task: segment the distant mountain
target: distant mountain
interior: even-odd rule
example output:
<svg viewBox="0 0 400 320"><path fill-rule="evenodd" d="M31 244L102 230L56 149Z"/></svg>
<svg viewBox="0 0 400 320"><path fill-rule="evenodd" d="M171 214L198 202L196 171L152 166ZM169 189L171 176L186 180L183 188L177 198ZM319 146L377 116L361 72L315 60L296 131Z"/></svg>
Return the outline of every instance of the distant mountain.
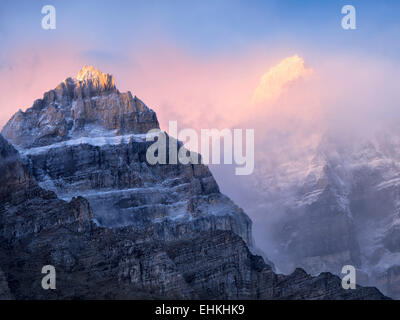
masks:
<svg viewBox="0 0 400 320"><path fill-rule="evenodd" d="M290 276L277 275L260 256L254 255L251 222L247 215L228 198L220 193L219 188L208 168L203 165L150 165L146 160L146 151L150 143L145 140L144 133L159 126L155 113L130 93L119 93L111 76L86 65L75 78L69 78L34 103L28 110L16 113L5 126L0 137L0 298L33 299L61 299L168 298L239 299L381 299L385 298L377 289L359 287L355 290L344 290L338 277L325 272L314 278L297 268ZM41 268L49 264L55 266L57 271L57 290L43 290Z"/></svg>
<svg viewBox="0 0 400 320"><path fill-rule="evenodd" d="M282 262L276 261L280 270L290 272L296 267L301 267L314 275L326 270L339 275L344 265L351 264L358 268L359 283L376 286L391 297L400 298L400 131L398 126L375 131L371 136L339 138L332 134L324 135L314 147L302 150L303 156L283 162L272 170L266 169L262 173L258 172L257 180L259 193L258 197L271 206L265 211L267 215L278 211L282 213L271 228Z"/></svg>

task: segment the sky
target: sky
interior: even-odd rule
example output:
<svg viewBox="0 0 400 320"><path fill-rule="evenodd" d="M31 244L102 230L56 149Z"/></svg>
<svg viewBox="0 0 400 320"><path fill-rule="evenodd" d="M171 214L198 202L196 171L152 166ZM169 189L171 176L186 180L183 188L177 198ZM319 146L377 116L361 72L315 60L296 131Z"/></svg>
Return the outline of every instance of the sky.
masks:
<svg viewBox="0 0 400 320"><path fill-rule="evenodd" d="M156 112L162 128L167 129L169 120L177 120L179 128L190 127L195 129L254 128L256 133L256 152L261 162L268 157L272 164L280 161L275 146L302 146L314 140L314 136L324 130L332 130L347 133L353 130L369 131L372 124L398 118L400 84L398 80L400 68L400 0L371 1L367 0L328 1L296 0L178 0L106 1L98 0L74 1L1 0L0 8L0 129L18 109L26 110L47 91L54 88L67 77L76 75L83 65L92 65L104 72L113 74L120 92L130 90ZM246 210L252 190L240 188L242 181L235 180L229 168L212 168L222 190ZM56 30L42 30L42 6L51 4L56 8ZM343 5L352 4L356 10L356 30L344 30L341 25ZM251 217L256 223L259 216L255 213Z"/></svg>

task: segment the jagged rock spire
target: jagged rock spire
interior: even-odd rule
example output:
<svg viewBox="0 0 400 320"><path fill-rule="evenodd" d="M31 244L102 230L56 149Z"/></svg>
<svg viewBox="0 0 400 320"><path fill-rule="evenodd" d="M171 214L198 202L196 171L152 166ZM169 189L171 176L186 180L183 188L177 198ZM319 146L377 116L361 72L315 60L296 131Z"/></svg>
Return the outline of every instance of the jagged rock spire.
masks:
<svg viewBox="0 0 400 320"><path fill-rule="evenodd" d="M114 89L115 87L115 82L114 78L111 74L103 73L99 70L90 65L86 65L82 67L82 68L78 73L76 77L76 80L80 83L82 82L86 84L90 83L95 87L100 88L105 90Z"/></svg>

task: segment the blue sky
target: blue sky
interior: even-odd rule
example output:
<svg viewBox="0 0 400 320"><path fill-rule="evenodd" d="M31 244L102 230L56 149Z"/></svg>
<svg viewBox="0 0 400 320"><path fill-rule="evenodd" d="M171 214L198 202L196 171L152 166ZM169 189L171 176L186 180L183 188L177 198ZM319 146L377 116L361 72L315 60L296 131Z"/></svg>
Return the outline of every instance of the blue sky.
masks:
<svg viewBox="0 0 400 320"><path fill-rule="evenodd" d="M128 48L140 49L143 45L160 42L169 42L203 56L219 54L229 51L240 52L251 46L259 46L269 48L292 45L299 53L303 50L313 50L334 52L365 51L372 55L380 55L398 59L399 54L400 18L400 1L346 1L284 0L278 1L256 0L205 0L201 1L189 0L103 1L99 0L79 1L35 1L4 1L0 1L0 34L1 46L8 49L24 43L36 42L45 46L56 42L61 39L77 40L89 43L92 48L87 54L92 54L98 59L111 59L120 55ZM47 31L41 29L41 7L46 4L53 4L57 11L57 30ZM357 30L346 31L341 28L341 7L346 4L353 4L357 11Z"/></svg>

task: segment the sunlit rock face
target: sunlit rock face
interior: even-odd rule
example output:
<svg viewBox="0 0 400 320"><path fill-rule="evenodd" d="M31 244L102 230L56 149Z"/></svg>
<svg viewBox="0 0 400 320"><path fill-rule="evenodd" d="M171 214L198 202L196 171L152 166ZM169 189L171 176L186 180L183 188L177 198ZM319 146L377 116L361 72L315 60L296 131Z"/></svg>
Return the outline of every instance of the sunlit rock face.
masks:
<svg viewBox="0 0 400 320"><path fill-rule="evenodd" d="M114 78L112 75L103 73L96 69L92 66L85 65L77 74L76 79L78 82L78 86L85 87L89 87L94 88L98 90L103 90L103 91L116 89L115 84Z"/></svg>

